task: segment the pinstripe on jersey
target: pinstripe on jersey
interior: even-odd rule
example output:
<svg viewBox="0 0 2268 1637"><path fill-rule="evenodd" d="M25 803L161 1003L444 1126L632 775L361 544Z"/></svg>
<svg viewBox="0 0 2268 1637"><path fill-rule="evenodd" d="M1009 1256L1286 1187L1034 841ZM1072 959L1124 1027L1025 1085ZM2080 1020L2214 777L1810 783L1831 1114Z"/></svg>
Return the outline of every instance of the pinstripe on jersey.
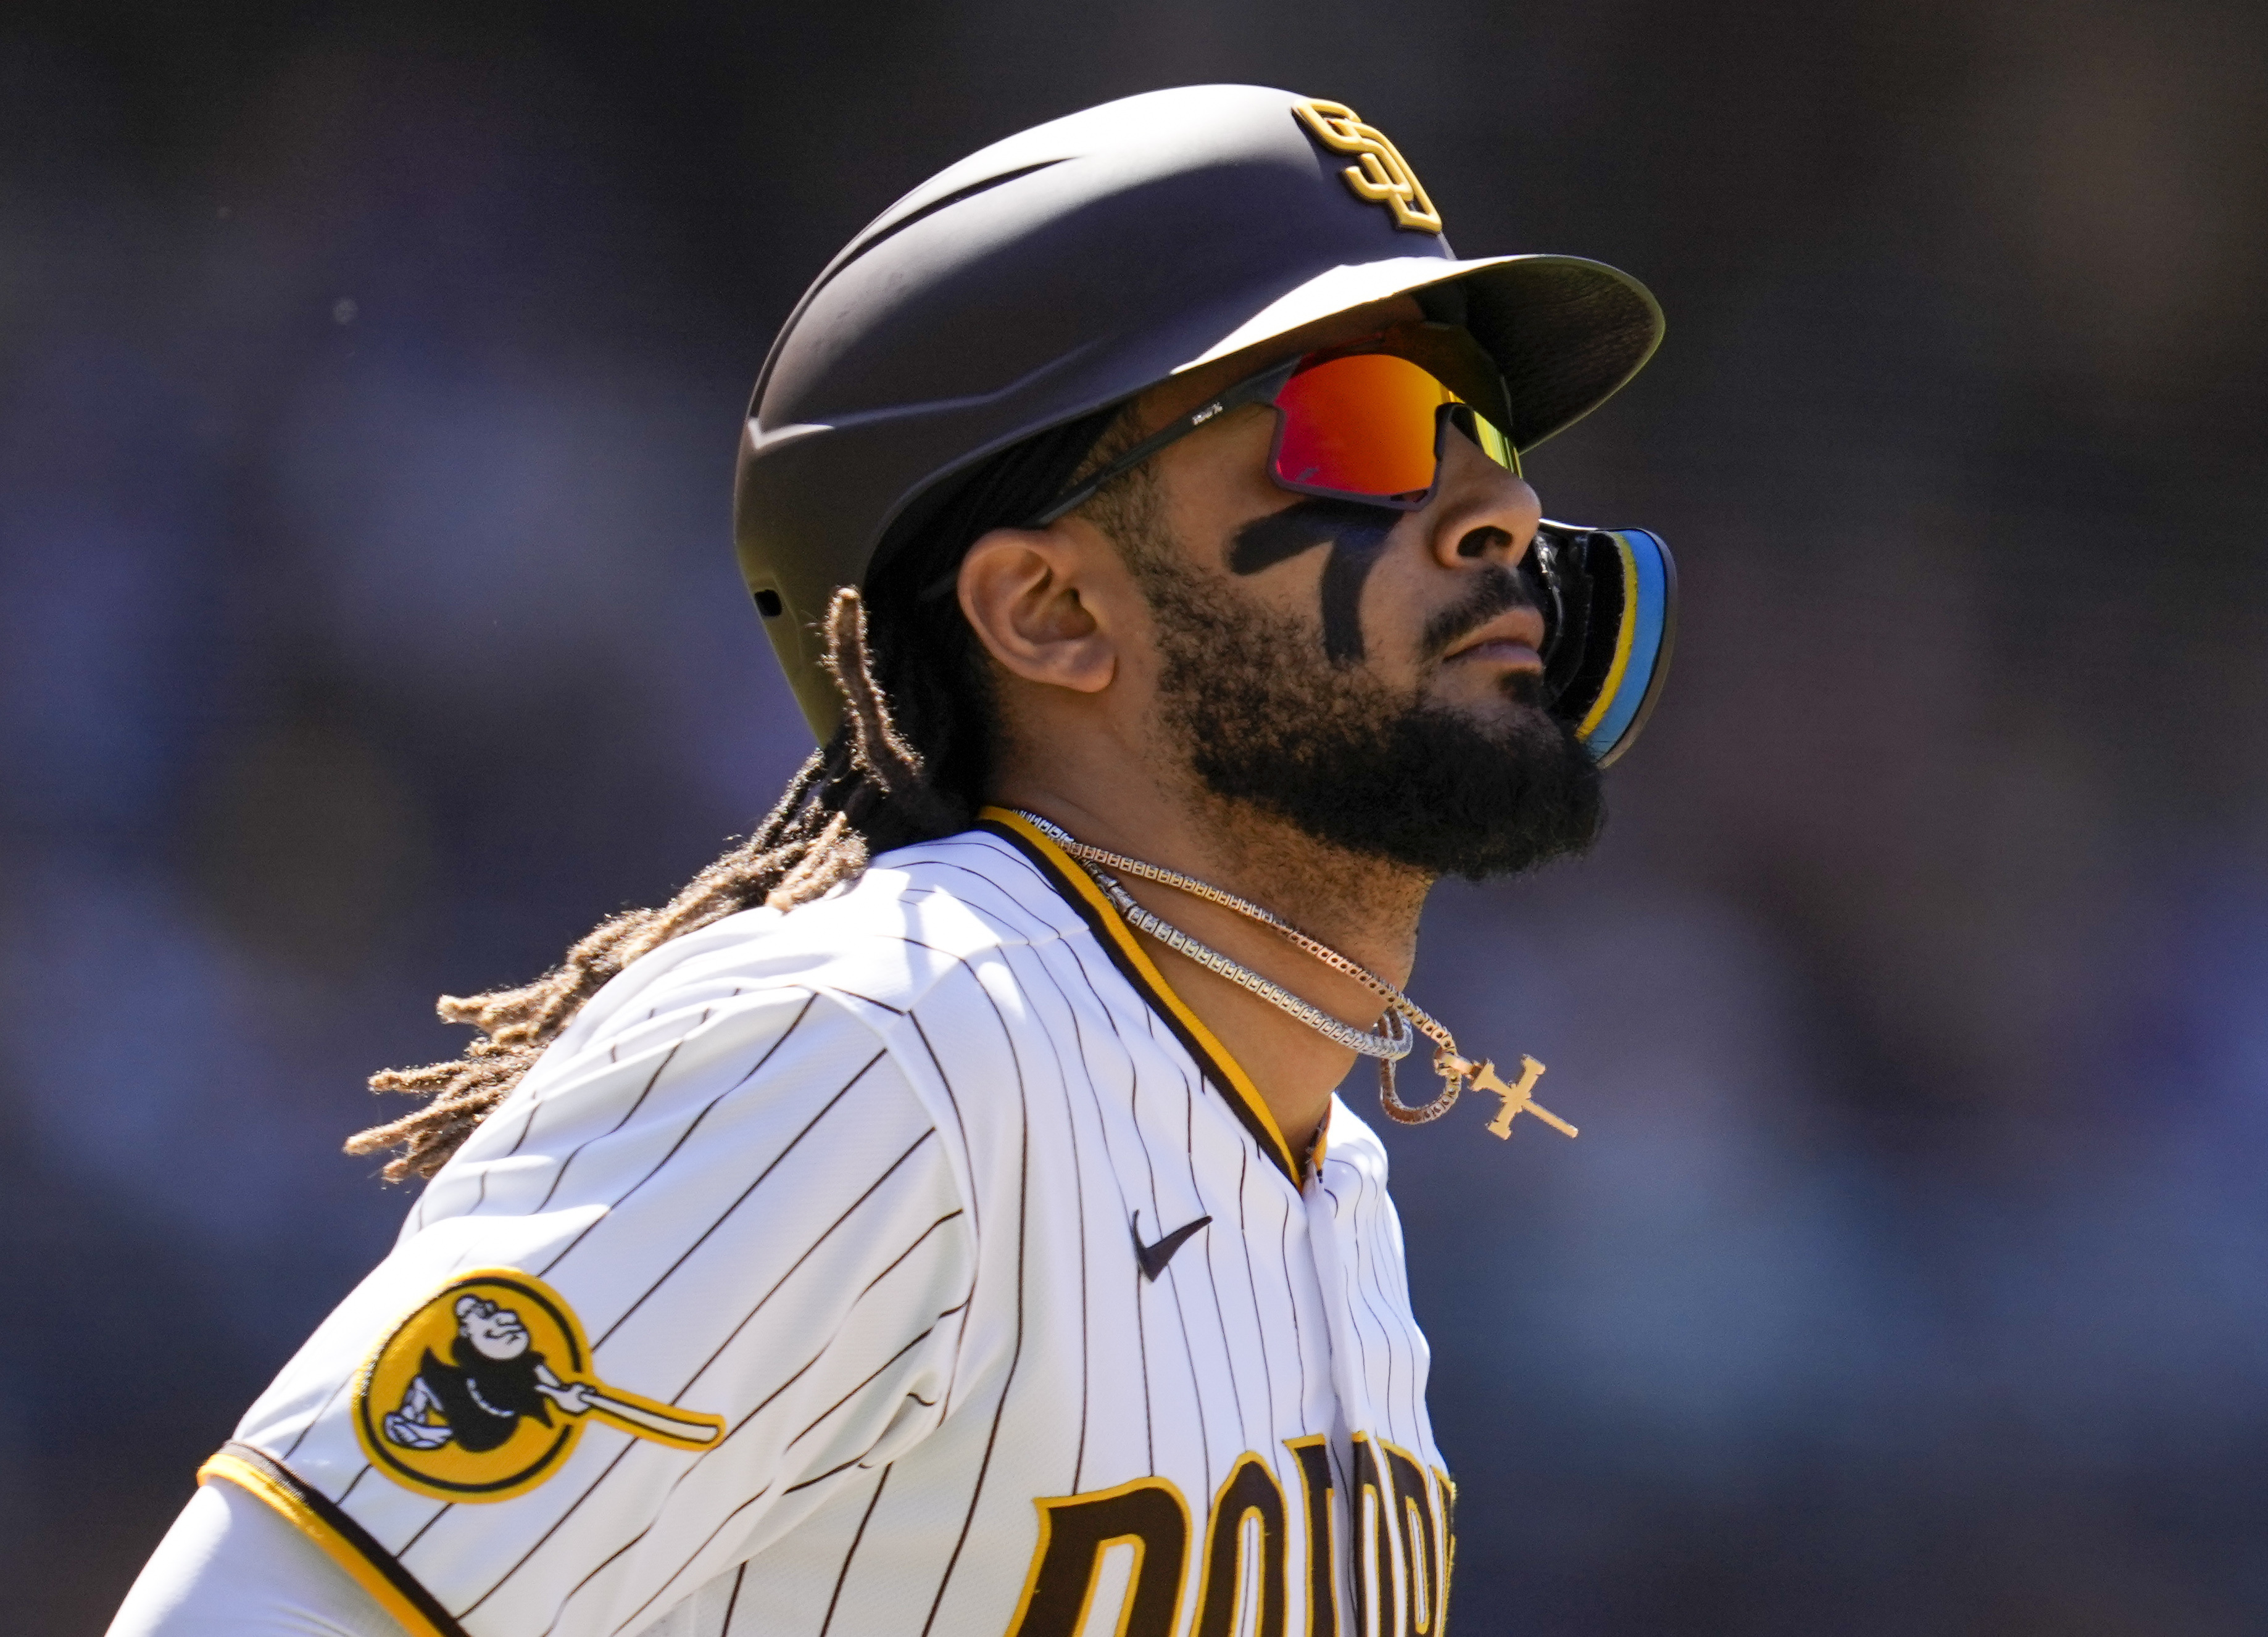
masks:
<svg viewBox="0 0 2268 1637"><path fill-rule="evenodd" d="M1074 864L1019 818L992 811L976 831L885 855L853 887L788 914L749 911L663 946L597 995L506 1102L426 1188L391 1255L334 1311L247 1414L216 1475L245 1483L296 1520L417 1630L506 1637L781 1633L801 1637L1072 1637L1091 1619L1131 1637L1436 1637L1446 1617L1452 1496L1424 1406L1427 1348L1411 1318L1382 1148L1339 1103L1313 1165L1292 1156L1254 1090ZM593 1415L552 1472L502 1501L448 1501L374 1470L354 1431L353 1400L374 1346L473 1269L515 1269L572 1308L603 1383L725 1428L709 1449L678 1448ZM1203 1217L1151 1279L1140 1252Z"/></svg>

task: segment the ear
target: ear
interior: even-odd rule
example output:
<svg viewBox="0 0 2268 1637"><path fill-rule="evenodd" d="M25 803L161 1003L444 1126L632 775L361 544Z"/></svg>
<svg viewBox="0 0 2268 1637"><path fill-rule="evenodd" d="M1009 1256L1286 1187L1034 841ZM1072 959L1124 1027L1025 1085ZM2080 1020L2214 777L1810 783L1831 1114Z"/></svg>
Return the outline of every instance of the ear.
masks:
<svg viewBox="0 0 2268 1637"><path fill-rule="evenodd" d="M1101 693L1116 676L1122 633L1112 611L1116 555L1100 532L1081 519L1066 518L1042 529L995 529L980 537L966 552L956 586L963 614L991 657L1011 673L1027 681L1086 694Z"/></svg>

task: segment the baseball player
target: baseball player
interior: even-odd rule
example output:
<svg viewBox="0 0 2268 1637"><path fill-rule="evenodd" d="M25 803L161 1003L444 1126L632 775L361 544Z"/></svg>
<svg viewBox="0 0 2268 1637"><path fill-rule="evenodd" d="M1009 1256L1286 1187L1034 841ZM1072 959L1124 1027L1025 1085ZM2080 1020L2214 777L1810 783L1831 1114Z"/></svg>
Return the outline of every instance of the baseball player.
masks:
<svg viewBox="0 0 2268 1637"><path fill-rule="evenodd" d="M842 1637L1438 1637L1449 1611L1455 1492L1425 1412L1427 1347L1411 1315L1382 1146L1334 1088L1368 1058L1389 1118L1429 1120L1477 1086L1501 1135L1535 1103L1540 1064L1499 1073L1402 994L1425 890L1440 875L1500 876L1587 847L1602 817L1599 768L1637 733L1667 663L1675 582L1653 536L1544 523L1520 458L1626 382L1659 341L1654 302L1625 274L1567 256L1454 257L1432 200L1390 141L1344 105L1253 86L1204 86L1130 98L1016 135L945 171L878 217L821 274L772 346L745 425L735 503L740 556L757 608L821 745L763 824L664 907L606 921L541 980L441 1005L482 1032L461 1060L378 1078L426 1102L349 1145L428 1181L392 1252L328 1318L247 1414L123 1608L113 1633Z"/></svg>

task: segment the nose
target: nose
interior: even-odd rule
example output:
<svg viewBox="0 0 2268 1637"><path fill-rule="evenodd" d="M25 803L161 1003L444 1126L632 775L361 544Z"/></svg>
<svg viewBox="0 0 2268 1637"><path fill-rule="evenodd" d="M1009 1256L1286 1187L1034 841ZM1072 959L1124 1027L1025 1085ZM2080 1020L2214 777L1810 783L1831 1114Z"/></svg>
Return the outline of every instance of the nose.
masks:
<svg viewBox="0 0 2268 1637"><path fill-rule="evenodd" d="M1540 499L1526 481L1494 462L1461 432L1453 429L1444 440L1440 489L1427 509L1428 546L1435 560L1444 568L1462 571L1485 565L1516 566L1532 545L1542 517Z"/></svg>

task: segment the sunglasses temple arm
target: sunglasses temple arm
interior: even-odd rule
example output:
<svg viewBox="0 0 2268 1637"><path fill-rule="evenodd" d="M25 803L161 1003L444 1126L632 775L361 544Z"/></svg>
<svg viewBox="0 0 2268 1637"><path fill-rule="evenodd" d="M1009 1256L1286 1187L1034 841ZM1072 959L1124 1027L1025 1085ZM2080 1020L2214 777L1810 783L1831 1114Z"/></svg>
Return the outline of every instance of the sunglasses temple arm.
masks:
<svg viewBox="0 0 2268 1637"><path fill-rule="evenodd" d="M1239 382L1197 409L1145 439L1076 485L1021 525L1029 528L1046 527L1082 505L1115 478L1145 462L1167 446L1231 409L1273 398L1294 372L1300 361L1296 358Z"/></svg>
<svg viewBox="0 0 2268 1637"><path fill-rule="evenodd" d="M1505 407L1505 418L1501 429L1511 459L1510 469L1513 476L1524 479L1520 447L1517 443L1510 413L1511 392L1508 381L1499 372L1496 378L1502 396L1501 400Z"/></svg>

